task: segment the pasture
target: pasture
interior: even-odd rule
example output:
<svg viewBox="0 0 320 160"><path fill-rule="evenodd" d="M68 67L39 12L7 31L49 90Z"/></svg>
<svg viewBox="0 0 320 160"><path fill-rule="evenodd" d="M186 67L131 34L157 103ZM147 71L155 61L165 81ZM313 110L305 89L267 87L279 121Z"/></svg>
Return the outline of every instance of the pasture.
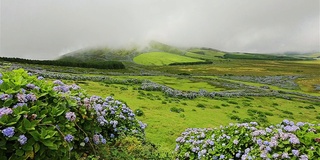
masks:
<svg viewBox="0 0 320 160"><path fill-rule="evenodd" d="M133 59L134 62L138 64L147 65L155 65L157 66L166 65L177 62L202 62L203 60L182 56L170 53L164 52L151 52L147 53L144 53L137 56Z"/></svg>
<svg viewBox="0 0 320 160"><path fill-rule="evenodd" d="M88 95L104 97L112 96L116 99L121 101L134 111L142 112L142 116L136 116L137 119L147 124L145 131L146 140L157 146L157 150L163 154L171 154L176 145L176 138L188 128L213 128L234 123L258 122L262 126L266 126L279 123L286 119L296 122L303 121L318 123L320 119L320 71L318 61L289 61L221 59L224 53L216 51L208 51L204 52L194 49L184 55L162 52L152 52L140 54L133 58L133 62L124 62L126 68L117 70L71 67L62 67L37 64L28 64L0 62L1 72L19 68L23 68L33 74L44 77L49 82L59 79L68 84L78 84ZM205 61L202 59L211 60L213 64L168 66L168 64L176 62L194 62Z"/></svg>

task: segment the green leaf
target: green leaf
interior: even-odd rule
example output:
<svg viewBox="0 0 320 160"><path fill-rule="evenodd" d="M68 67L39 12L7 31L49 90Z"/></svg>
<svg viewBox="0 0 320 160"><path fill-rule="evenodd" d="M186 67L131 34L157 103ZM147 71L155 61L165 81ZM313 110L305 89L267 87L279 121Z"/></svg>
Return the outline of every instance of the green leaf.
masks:
<svg viewBox="0 0 320 160"><path fill-rule="evenodd" d="M40 145L37 143L35 143L34 147L34 151L35 153L39 151L40 149Z"/></svg>
<svg viewBox="0 0 320 160"><path fill-rule="evenodd" d="M27 131L31 130L35 130L35 124L32 124L28 119L24 118L22 122L22 123L24 127Z"/></svg>
<svg viewBox="0 0 320 160"><path fill-rule="evenodd" d="M24 151L20 149L16 150L16 153L14 153L18 156L22 156L24 153Z"/></svg>
<svg viewBox="0 0 320 160"><path fill-rule="evenodd" d="M54 145L52 141L50 140L41 140L41 141L45 146L50 147L54 147Z"/></svg>
<svg viewBox="0 0 320 160"><path fill-rule="evenodd" d="M40 135L38 131L31 131L33 132L29 132L35 140L35 141L39 141Z"/></svg>
<svg viewBox="0 0 320 160"><path fill-rule="evenodd" d="M33 149L32 145L23 145L22 149L26 151L32 151Z"/></svg>

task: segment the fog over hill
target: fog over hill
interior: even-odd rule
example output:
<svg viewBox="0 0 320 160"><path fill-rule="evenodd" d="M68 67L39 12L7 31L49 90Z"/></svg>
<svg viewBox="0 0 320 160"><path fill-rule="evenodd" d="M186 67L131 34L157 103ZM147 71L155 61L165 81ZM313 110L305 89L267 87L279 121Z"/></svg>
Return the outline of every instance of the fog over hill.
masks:
<svg viewBox="0 0 320 160"><path fill-rule="evenodd" d="M125 47L133 45L144 46L153 40L180 47L209 47L225 51L236 52L276 53L289 52L320 52L320 44L319 21L320 17L319 0L311 0L307 2L303 0L263 0L259 1L253 0L204 0L200 1L188 0L174 0L170 1L156 0L134 0L130 1L122 0L82 0L74 1L66 0L62 1L50 0L1 0L1 29L0 56L4 56L39 59L52 59L57 58L61 55L83 48L88 48L100 46L106 47Z"/></svg>

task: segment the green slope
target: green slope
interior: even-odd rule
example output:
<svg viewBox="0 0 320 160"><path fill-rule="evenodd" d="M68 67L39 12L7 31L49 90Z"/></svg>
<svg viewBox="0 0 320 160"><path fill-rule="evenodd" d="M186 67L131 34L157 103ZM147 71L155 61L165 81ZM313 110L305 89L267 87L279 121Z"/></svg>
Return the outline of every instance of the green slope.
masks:
<svg viewBox="0 0 320 160"><path fill-rule="evenodd" d="M187 57L165 52L150 52L148 53L140 54L133 59L135 63L145 65L154 65L158 66L163 65L167 65L172 63L181 62L203 62L203 60Z"/></svg>

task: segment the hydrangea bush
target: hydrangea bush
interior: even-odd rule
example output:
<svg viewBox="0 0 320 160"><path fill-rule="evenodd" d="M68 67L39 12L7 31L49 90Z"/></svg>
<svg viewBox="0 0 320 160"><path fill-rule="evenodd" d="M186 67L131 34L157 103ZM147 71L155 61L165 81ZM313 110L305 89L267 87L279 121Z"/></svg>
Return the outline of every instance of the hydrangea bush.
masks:
<svg viewBox="0 0 320 160"><path fill-rule="evenodd" d="M315 124L299 122L295 124L293 121L284 120L283 122L274 126L265 127L259 126L256 122L237 124L230 124L227 126L219 126L221 127L212 129L190 128L181 134L181 136L176 139L175 155L177 159L299 159L303 160L312 159L320 159L320 124Z"/></svg>
<svg viewBox="0 0 320 160"><path fill-rule="evenodd" d="M88 97L84 91L75 84L67 85L58 79L52 83L41 77L32 76L22 69L12 71L0 74L0 159L47 159L51 158L56 159L79 159L84 155L97 154L97 149L101 144L105 144L123 136L134 136L143 139L144 135L145 124L137 120L132 110L125 104L111 97L103 98L96 96Z"/></svg>

